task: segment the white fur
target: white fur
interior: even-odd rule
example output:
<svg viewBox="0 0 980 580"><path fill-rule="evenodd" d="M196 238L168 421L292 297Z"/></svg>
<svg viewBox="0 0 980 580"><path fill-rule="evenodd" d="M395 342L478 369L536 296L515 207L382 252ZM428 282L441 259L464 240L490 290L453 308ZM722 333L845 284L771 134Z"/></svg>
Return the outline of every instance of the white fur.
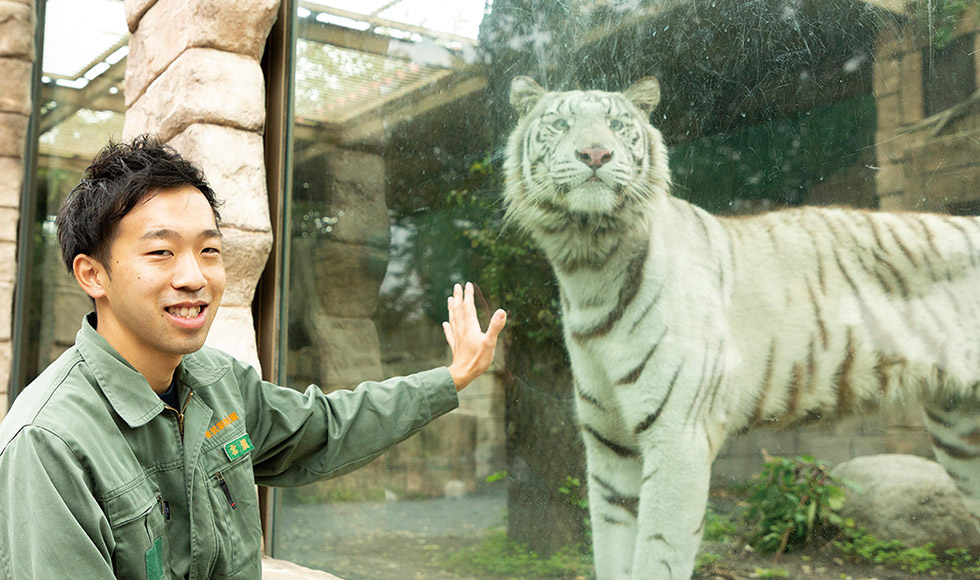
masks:
<svg viewBox="0 0 980 580"><path fill-rule="evenodd" d="M737 219L720 219L671 196L666 146L646 118L659 97L659 86L646 79L623 94L598 92L547 93L528 79L517 78L512 87L512 101L523 114L507 145L505 201L509 217L531 234L553 265L562 293L565 340L572 364L589 474L589 494L598 580L685 580L690 577L700 537L712 461L729 433L761 424L792 424L800 420L875 408L886 402L926 401L928 425L937 439L937 458L953 473L974 514L980 516L980 430L975 412L980 373L980 225L972 218L808 208ZM589 147L611 151L610 161L597 169L579 159Z"/></svg>

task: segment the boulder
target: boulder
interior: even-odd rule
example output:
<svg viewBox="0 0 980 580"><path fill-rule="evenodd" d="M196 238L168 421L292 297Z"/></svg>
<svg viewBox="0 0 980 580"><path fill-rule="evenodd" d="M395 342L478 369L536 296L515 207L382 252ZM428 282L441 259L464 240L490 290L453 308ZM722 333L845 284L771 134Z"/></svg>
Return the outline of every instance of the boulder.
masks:
<svg viewBox="0 0 980 580"><path fill-rule="evenodd" d="M911 548L933 542L939 552L951 548L980 548L980 536L974 524L974 519L966 510L953 482L942 466L935 462L918 456L894 454L884 454L856 458L840 464L832 470L833 474L860 487L860 491L847 489L847 498L840 513L845 517L852 518L858 525L880 540L900 540Z"/></svg>

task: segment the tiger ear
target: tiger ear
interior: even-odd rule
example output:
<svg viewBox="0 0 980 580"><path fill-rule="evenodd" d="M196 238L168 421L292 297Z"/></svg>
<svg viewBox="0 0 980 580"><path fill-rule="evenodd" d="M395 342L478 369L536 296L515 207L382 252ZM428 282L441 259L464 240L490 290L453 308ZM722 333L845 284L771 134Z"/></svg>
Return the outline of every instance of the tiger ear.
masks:
<svg viewBox="0 0 980 580"><path fill-rule="evenodd" d="M521 117L530 112L546 91L531 78L524 76L517 76L511 81L510 100L511 104Z"/></svg>
<svg viewBox="0 0 980 580"><path fill-rule="evenodd" d="M658 80L653 77L644 77L627 89L623 94L628 99L642 111L648 115L656 108L660 101L661 94Z"/></svg>

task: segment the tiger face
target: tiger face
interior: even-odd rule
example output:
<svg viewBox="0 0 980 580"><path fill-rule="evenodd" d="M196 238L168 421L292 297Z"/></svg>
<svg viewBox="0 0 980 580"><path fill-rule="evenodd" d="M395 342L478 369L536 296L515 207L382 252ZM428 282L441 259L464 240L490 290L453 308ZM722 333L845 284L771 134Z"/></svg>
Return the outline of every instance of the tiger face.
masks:
<svg viewBox="0 0 980 580"><path fill-rule="evenodd" d="M511 85L511 103L522 116L509 142L507 161L508 185L505 200L512 212L527 217L544 213L555 219L560 215L573 221L604 221L655 194L657 184L666 185L669 178L665 151L660 133L648 123L649 114L660 100L659 82L651 78L643 79L624 93L612 93L597 91L547 92L527 77L516 77Z"/></svg>

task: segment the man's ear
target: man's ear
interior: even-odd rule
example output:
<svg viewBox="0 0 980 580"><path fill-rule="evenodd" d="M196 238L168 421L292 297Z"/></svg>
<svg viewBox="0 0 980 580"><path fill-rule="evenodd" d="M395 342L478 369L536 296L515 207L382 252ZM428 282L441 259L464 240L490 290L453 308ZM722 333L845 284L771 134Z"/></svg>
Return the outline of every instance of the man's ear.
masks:
<svg viewBox="0 0 980 580"><path fill-rule="evenodd" d="M73 273L76 280L80 287L93 299L98 299L106 295L104 285L109 279L108 274L104 267L99 261L92 257L84 254L77 254L73 261Z"/></svg>

